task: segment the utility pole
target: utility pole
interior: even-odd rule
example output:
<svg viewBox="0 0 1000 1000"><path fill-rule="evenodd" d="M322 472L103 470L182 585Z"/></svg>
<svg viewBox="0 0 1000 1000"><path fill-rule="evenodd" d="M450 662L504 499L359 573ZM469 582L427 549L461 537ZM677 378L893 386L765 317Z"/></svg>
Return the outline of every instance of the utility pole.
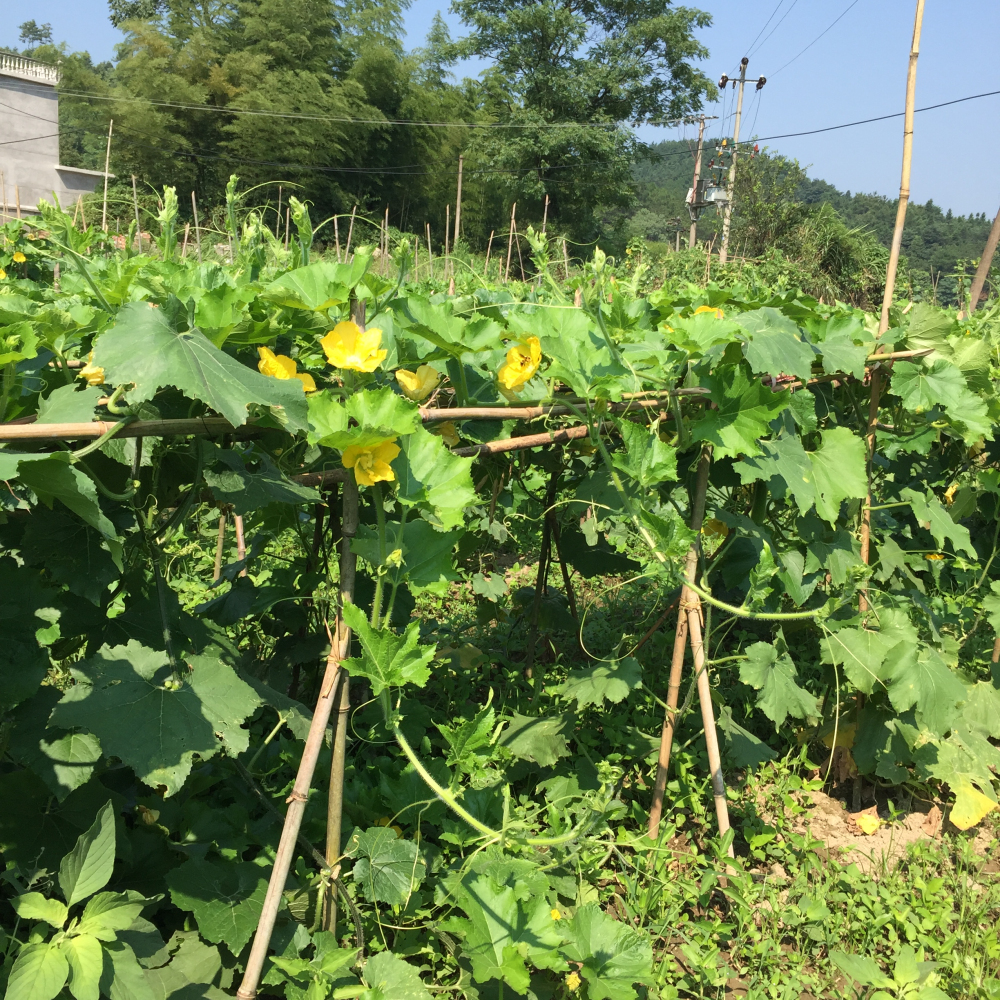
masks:
<svg viewBox="0 0 1000 1000"><path fill-rule="evenodd" d="M703 143L706 117L702 115L699 121L699 130L692 189L693 200L698 201L698 187L702 163ZM697 235L697 218L692 215L689 238L689 248L695 248Z"/></svg>
<svg viewBox="0 0 1000 1000"><path fill-rule="evenodd" d="M725 263L727 259L734 196L738 149L743 99L748 57L742 57L739 81L733 81L734 86L738 85L737 109L735 114L733 143L728 181L728 199L725 210L719 258L720 263ZM762 76L757 81L756 89L760 91L766 82L766 78ZM720 87L724 88L729 79L723 76L720 81Z"/></svg>

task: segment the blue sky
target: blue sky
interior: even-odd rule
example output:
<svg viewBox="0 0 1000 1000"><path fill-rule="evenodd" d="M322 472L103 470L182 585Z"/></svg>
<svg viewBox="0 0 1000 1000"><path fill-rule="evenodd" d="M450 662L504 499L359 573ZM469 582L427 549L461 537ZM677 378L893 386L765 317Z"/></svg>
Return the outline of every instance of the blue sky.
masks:
<svg viewBox="0 0 1000 1000"><path fill-rule="evenodd" d="M709 76L732 75L743 55L750 55L749 75L769 77L765 89L746 104L744 129L763 137L824 127L902 110L914 4L912 0L810 0L686 0L712 13L714 24L699 33L710 54L702 65ZM1000 203L1000 139L995 124L1000 113L1000 95L928 112L916 116L912 197L921 202L930 199L959 213L984 212L992 216ZM1000 88L1000 63L994 50L1000 34L1000 5L994 0L953 0L947 4L932 1L926 8L917 85L917 107ZM769 145L809 167L810 175L824 178L843 190L868 191L894 196L898 193L902 129L901 118L818 135L776 140ZM67 41L73 49L87 49L96 60L111 58L119 35L108 21L105 0L38 0L20 9L40 22L51 22L56 39ZM420 46L436 10L442 10L457 36L462 26L439 0L415 0L407 15L408 47ZM17 45L17 14L0 26L0 44ZM684 130L643 128L644 139L680 137ZM804 54L785 66L846 10L846 14ZM731 116L731 92L725 104L708 109L710 113Z"/></svg>

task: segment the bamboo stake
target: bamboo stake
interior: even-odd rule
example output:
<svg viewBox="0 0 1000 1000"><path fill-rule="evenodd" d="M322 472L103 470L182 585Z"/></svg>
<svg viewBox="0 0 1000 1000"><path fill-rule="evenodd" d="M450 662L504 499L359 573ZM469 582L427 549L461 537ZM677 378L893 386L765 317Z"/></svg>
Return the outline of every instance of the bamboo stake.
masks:
<svg viewBox="0 0 1000 1000"><path fill-rule="evenodd" d="M445 277L449 275L450 257L449 237L450 223L450 205L446 204L445 240L444 248L445 262Z"/></svg>
<svg viewBox="0 0 1000 1000"><path fill-rule="evenodd" d="M275 237L280 239L281 231L281 208L283 192L283 187L279 184L279 196L276 211L276 220Z"/></svg>
<svg viewBox="0 0 1000 1000"><path fill-rule="evenodd" d="M353 205L352 210L347 241L345 249L345 262L349 262L350 246L353 232L356 210L357 206Z"/></svg>
<svg viewBox="0 0 1000 1000"><path fill-rule="evenodd" d="M676 631L668 683L667 706L662 727L657 769L648 825L648 837L653 840L657 838L662 815L663 803L671 753L672 743L677 721L676 716L684 657L688 638L688 625L687 608L694 593L685 585L681 591ZM691 529L699 534L703 523L710 465L710 453L706 447L702 453L698 468L692 507ZM696 540L689 548L686 558L684 573L684 581L693 581L697 572L699 548Z"/></svg>
<svg viewBox="0 0 1000 1000"><path fill-rule="evenodd" d="M917 0L907 77L903 151L900 192L883 299L878 335L879 340L887 332L908 202L912 156L916 76L925 0ZM876 444L876 428L881 387L881 368L876 368L871 374L867 437L868 493L862 516L860 535L860 556L867 566L870 555L872 465ZM867 587L862 587L859 598L859 611L864 614L868 609Z"/></svg>
<svg viewBox="0 0 1000 1000"><path fill-rule="evenodd" d="M545 195L542 226L542 234L545 235L547 226L547 218L550 199L548 194Z"/></svg>
<svg viewBox="0 0 1000 1000"><path fill-rule="evenodd" d="M434 272L434 265L432 249L431 232L429 222L425 222L426 237L429 265L429 278L433 280Z"/></svg>
<svg viewBox="0 0 1000 1000"><path fill-rule="evenodd" d="M234 523L237 541L237 561L243 561L246 556L246 550L243 517L240 515L234 515ZM242 577L247 577L247 572L245 566L239 574Z"/></svg>
<svg viewBox="0 0 1000 1000"><path fill-rule="evenodd" d="M454 234L452 242L453 247L457 246L460 236L460 228L462 201L462 191L463 165L464 157L460 154L458 164L457 186L456 201L456 208L454 224Z"/></svg>
<svg viewBox="0 0 1000 1000"><path fill-rule="evenodd" d="M223 513L219 518L217 540L213 576L213 581L217 581L221 578L221 573L227 517Z"/></svg>
<svg viewBox="0 0 1000 1000"><path fill-rule="evenodd" d="M504 281L509 283L509 276L511 263L513 244L515 220L516 208L516 201L512 205L512 208L508 244L508 248Z"/></svg>
<svg viewBox="0 0 1000 1000"><path fill-rule="evenodd" d="M384 230L383 257L382 255L383 265L383 269L387 274L388 270L389 236L389 207L387 206L385 211Z"/></svg>
<svg viewBox="0 0 1000 1000"><path fill-rule="evenodd" d="M290 230L290 206L286 208L284 231L284 250L287 252L289 248Z"/></svg>
<svg viewBox="0 0 1000 1000"><path fill-rule="evenodd" d="M348 672L342 669L336 700L337 707L327 807L326 862L338 878L342 842L343 789L346 766L346 740L350 706ZM340 606L353 602L357 555L351 551L351 542L356 534L359 521L357 484L349 478L344 484L343 497L340 596ZM325 928L336 934L337 908L336 891L331 878L325 910ZM350 657L350 630L344 625L342 616L338 616L339 657L341 661Z"/></svg>
<svg viewBox="0 0 1000 1000"><path fill-rule="evenodd" d="M102 229L106 234L107 230L107 209L108 187L109 171L110 151L112 138L113 122L110 118L107 142L104 178L102 218Z"/></svg>
<svg viewBox="0 0 1000 1000"><path fill-rule="evenodd" d="M186 258L186 254L189 240L190 230L190 223L185 223L184 235L181 254L182 259Z"/></svg>
<svg viewBox="0 0 1000 1000"><path fill-rule="evenodd" d="M566 239L564 237L562 241L564 261L564 280L568 282L569 270L569 261L567 243Z"/></svg>
<svg viewBox="0 0 1000 1000"><path fill-rule="evenodd" d="M85 207L81 194L80 199L80 206L81 228L82 232L86 232L87 224L85 214ZM17 216L20 218L20 215Z"/></svg>
<svg viewBox="0 0 1000 1000"><path fill-rule="evenodd" d="M137 196L136 177L133 173L131 177L133 192L134 213L137 230L138 252L140 255L143 251L142 244L142 236L139 212Z"/></svg>
<svg viewBox="0 0 1000 1000"><path fill-rule="evenodd" d="M74 229L76 228L79 212L82 202L82 195L79 195L74 208L74 213L72 225ZM6 217L6 202L5 200L4 211Z"/></svg>
<svg viewBox="0 0 1000 1000"><path fill-rule="evenodd" d="M341 263L341 251L339 237L339 233L338 216L335 214L333 218L335 241L335 250L338 263Z"/></svg>
<svg viewBox="0 0 1000 1000"><path fill-rule="evenodd" d="M522 282L526 281L525 271L524 271L522 254L521 254L519 234L516 230L516 222L515 225L515 239L518 255L520 273Z"/></svg>
<svg viewBox="0 0 1000 1000"><path fill-rule="evenodd" d="M488 268L490 256L495 230L491 230L485 262L483 276L486 277L488 273Z"/></svg>
<svg viewBox="0 0 1000 1000"><path fill-rule="evenodd" d="M996 252L997 246L1000 241L1000 212L999 210L993 222L982 257L971 285L968 312L970 316L976 309L982 295L982 291Z"/></svg>
<svg viewBox="0 0 1000 1000"><path fill-rule="evenodd" d="M200 229L195 191L192 189L191 194L192 207L196 244L199 263L202 263L202 251Z"/></svg>

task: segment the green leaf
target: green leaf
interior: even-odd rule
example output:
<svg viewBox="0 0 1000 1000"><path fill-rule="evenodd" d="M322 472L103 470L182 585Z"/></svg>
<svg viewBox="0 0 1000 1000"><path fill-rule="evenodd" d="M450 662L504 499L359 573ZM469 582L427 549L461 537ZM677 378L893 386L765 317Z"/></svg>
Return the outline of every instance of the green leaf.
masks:
<svg viewBox="0 0 1000 1000"><path fill-rule="evenodd" d="M307 405L302 383L297 379L280 380L262 375L219 350L198 329L180 333L173 330L163 310L139 303L128 303L119 312L115 326L100 336L95 344L95 364L103 367L110 384L136 383L128 396L130 402L136 403L151 399L159 387L173 386L189 397L205 403L237 427L248 420L248 407L254 403L275 408L277 418L291 430L306 430Z"/></svg>
<svg viewBox="0 0 1000 1000"><path fill-rule="evenodd" d="M37 423L79 423L93 420L98 399L106 394L100 386L90 386L81 381L74 385L64 385L53 390L46 398L39 401Z"/></svg>
<svg viewBox="0 0 1000 1000"><path fill-rule="evenodd" d="M823 368L828 373L847 372L860 380L864 378L867 358L870 353L867 334L856 315L838 317L831 317L827 324L824 338L818 347L822 355Z"/></svg>
<svg viewBox="0 0 1000 1000"><path fill-rule="evenodd" d="M622 419L617 425L623 439L624 450L616 451L612 456L614 465L644 487L654 486L660 483L677 479L676 460L676 450L660 440L657 425L648 427Z"/></svg>
<svg viewBox="0 0 1000 1000"><path fill-rule="evenodd" d="M469 322L453 315L454 302L431 303L425 298L412 295L407 297L400 311L409 325L405 328L408 334L415 334L445 351L457 359L468 353L476 353L498 345L503 328L490 320Z"/></svg>
<svg viewBox="0 0 1000 1000"><path fill-rule="evenodd" d="M350 267L326 261L319 261L283 274L266 286L260 294L260 298L283 307L324 312L332 307L346 303L350 297L350 289L361 278L363 271L353 280Z"/></svg>
<svg viewBox="0 0 1000 1000"><path fill-rule="evenodd" d="M432 1000L431 995L424 985L416 968L390 952L381 952L369 958L362 971L362 976L369 989L360 996L359 1000Z"/></svg>
<svg viewBox="0 0 1000 1000"><path fill-rule="evenodd" d="M452 454L439 436L418 427L415 432L399 441L402 453L394 466L399 484L397 496L403 503L419 505L427 509L428 520L443 529L455 528L463 523L466 508L477 504L477 495L474 489L471 474L473 460Z"/></svg>
<svg viewBox="0 0 1000 1000"><path fill-rule="evenodd" d="M944 735L955 717L957 708L966 699L966 688L934 649L927 647L920 648L915 642L901 641L888 650L882 665L881 674L888 687L889 699L895 709L901 713L915 707L919 719L933 734Z"/></svg>
<svg viewBox="0 0 1000 1000"><path fill-rule="evenodd" d="M54 500L58 499L68 508L110 540L118 538L114 526L100 509L95 483L77 467L71 465L70 452L60 452L46 458L32 461L22 460L18 467L18 475L21 481L35 492L40 500L51 508Z"/></svg>
<svg viewBox="0 0 1000 1000"><path fill-rule="evenodd" d="M649 935L613 919L602 912L596 903L590 903L578 908L570 924L571 943L564 950L570 961L581 962L580 975L588 982L588 997L594 1000L633 1000L635 993L632 985L636 982L649 983L652 973L652 947Z"/></svg>
<svg viewBox="0 0 1000 1000"><path fill-rule="evenodd" d="M971 729L991 738L1000 739L1000 688L994 683L981 681L967 688L966 701L962 714L963 723Z"/></svg>
<svg viewBox="0 0 1000 1000"><path fill-rule="evenodd" d="M362 646L364 656L343 662L353 676L364 677L371 681L373 694L377 696L388 687L402 687L409 682L423 688L430 676L429 665L435 654L434 645L419 645L419 624L413 621L400 636L389 628L376 630L370 626L363 612L356 605L346 604L344 608L344 619L354 632Z"/></svg>
<svg viewBox="0 0 1000 1000"><path fill-rule="evenodd" d="M372 827L366 831L355 830L344 852L357 859L353 869L353 878L369 902L379 902L395 905L404 905L412 893L423 882L426 866L420 858L417 845L412 841L401 839L390 826Z"/></svg>
<svg viewBox="0 0 1000 1000"><path fill-rule="evenodd" d="M100 988L111 1000L156 1000L150 986L145 978L143 971L130 947L122 942L114 942L105 945L104 949L106 958Z"/></svg>
<svg viewBox="0 0 1000 1000"><path fill-rule="evenodd" d="M66 957L58 945L50 942L23 945L18 953L6 989L5 1000L53 1000L63 988L69 974L69 967Z"/></svg>
<svg viewBox="0 0 1000 1000"><path fill-rule="evenodd" d="M965 439L971 443L984 434L992 438L992 424L985 401L968 389L964 374L956 365L942 357L920 358L914 362L897 362L892 375L891 388L901 399L905 408L917 414L923 414L938 404L943 407L950 420L966 428Z"/></svg>
<svg viewBox="0 0 1000 1000"><path fill-rule="evenodd" d="M318 491L293 482L284 476L265 452L255 451L242 455L235 451L219 450L213 468L204 472L205 481L218 501L233 505L235 514L244 515L273 503L284 503L298 505L318 502L319 496Z"/></svg>
<svg viewBox="0 0 1000 1000"><path fill-rule="evenodd" d="M742 366L723 366L704 378L703 383L709 390L709 397L718 409L706 411L702 419L691 428L693 440L705 440L715 444L715 458L743 455L753 456L761 453L760 440L769 434L771 421L788 406L790 395L788 390L774 392L759 380L750 378Z"/></svg>
<svg viewBox="0 0 1000 1000"><path fill-rule="evenodd" d="M206 992L204 984L213 982L221 970L222 963L218 948L204 943L199 937L197 931L176 932L171 943L179 939L181 943L168 964L146 969L145 976L158 1000L177 994L177 1000L183 1000L216 996L210 992ZM193 985L195 989L189 990L184 989Z"/></svg>
<svg viewBox="0 0 1000 1000"><path fill-rule="evenodd" d="M779 648L769 643L759 642L753 644L746 649L748 660L740 664L740 680L759 692L756 704L778 729L789 715L799 719L815 717L820 713L817 698L796 684L797 671L784 646L784 640L779 639Z"/></svg>
<svg viewBox="0 0 1000 1000"><path fill-rule="evenodd" d="M731 706L723 706L719 711L718 726L726 738L726 755L737 768L752 768L775 758L779 755L757 737L733 721Z"/></svg>
<svg viewBox="0 0 1000 1000"><path fill-rule="evenodd" d="M267 887L267 869L250 862L212 861L192 859L167 873L166 879L174 905L195 915L201 936L214 943L224 943L237 956L252 937L260 916Z"/></svg>
<svg viewBox="0 0 1000 1000"><path fill-rule="evenodd" d="M231 740L243 720L261 705L258 696L231 668L213 656L194 657L189 668L174 676L164 652L150 650L132 639L126 646L102 647L96 655L80 663L73 673L77 681L53 711L53 725L86 728L100 739L104 751L131 766L142 780L154 787L164 785L168 796L181 789L196 754L203 759L213 756L221 746L215 734Z"/></svg>
<svg viewBox="0 0 1000 1000"><path fill-rule="evenodd" d="M914 515L919 523L932 534L938 546L943 548L945 540L951 541L956 552L965 552L974 562L978 557L972 542L968 528L953 521L947 511L930 491L925 497L912 488L905 488L900 493L901 498L910 502Z"/></svg>
<svg viewBox="0 0 1000 1000"><path fill-rule="evenodd" d="M410 519L404 524L400 543L399 522L387 522L387 548L390 553L397 549L403 554L401 564L388 567L386 584L405 582L413 593L418 594L425 591L440 595L446 594L450 583L461 578L453 564L453 552L464 534L464 529L446 532L435 529L433 525L422 519ZM351 543L351 549L377 568L379 564L378 535L374 528L360 524L357 536Z"/></svg>
<svg viewBox="0 0 1000 1000"><path fill-rule="evenodd" d="M535 762L544 767L554 765L560 757L569 756L570 753L564 733L570 722L566 716L530 717L522 716L515 712L499 738L499 742L519 758Z"/></svg>
<svg viewBox="0 0 1000 1000"><path fill-rule="evenodd" d="M116 931L123 931L130 928L145 906L152 901L133 890L128 890L122 893L100 892L88 901L81 916L78 931L105 941L116 940Z"/></svg>
<svg viewBox="0 0 1000 1000"><path fill-rule="evenodd" d="M871 958L835 951L830 954L831 961L849 977L864 986L873 986L881 988L895 989L895 982L883 973L875 961Z"/></svg>
<svg viewBox="0 0 1000 1000"><path fill-rule="evenodd" d="M743 346L744 354L753 372L773 375L792 374L805 381L811 376L813 362L816 358L816 350L802 339L802 332L793 321L771 306L736 315L735 320L750 336L749 342Z"/></svg>
<svg viewBox="0 0 1000 1000"><path fill-rule="evenodd" d="M104 964L104 952L98 939L85 933L79 933L66 939L62 947L69 964L69 988L72 995L78 1000L99 1000L99 986Z"/></svg>
<svg viewBox="0 0 1000 1000"><path fill-rule="evenodd" d="M877 632L864 629L850 628L827 634L824 639L824 662L830 663L842 670L854 687L865 694L871 694L876 683L882 682L881 666L890 644Z"/></svg>
<svg viewBox="0 0 1000 1000"><path fill-rule="evenodd" d="M110 799L101 810L92 826L78 838L72 851L61 860L58 877L59 885L68 906L87 898L104 887L111 878L115 856L115 822L113 805Z"/></svg>
<svg viewBox="0 0 1000 1000"><path fill-rule="evenodd" d="M445 762L448 767L470 772L478 769L492 753L495 725L495 710L489 704L474 715L473 719L463 719L455 725L435 724L449 745L449 751ZM486 753L479 752L489 747Z"/></svg>
<svg viewBox="0 0 1000 1000"><path fill-rule="evenodd" d="M566 681L557 686L555 693L566 701L575 700L579 711L590 705L601 706L606 700L617 704L624 700L631 691L641 686L642 667L632 656L600 663L581 671L570 671Z"/></svg>
<svg viewBox="0 0 1000 1000"><path fill-rule="evenodd" d="M47 899L39 892L29 892L13 898L11 904L21 919L28 921L43 921L57 929L62 929L66 921L67 915L67 905L56 899Z"/></svg>
<svg viewBox="0 0 1000 1000"><path fill-rule="evenodd" d="M413 433L420 425L419 406L386 387L375 390L366 389L353 393L344 403L328 392L316 392L309 396L309 441L342 450L352 445L362 446Z"/></svg>

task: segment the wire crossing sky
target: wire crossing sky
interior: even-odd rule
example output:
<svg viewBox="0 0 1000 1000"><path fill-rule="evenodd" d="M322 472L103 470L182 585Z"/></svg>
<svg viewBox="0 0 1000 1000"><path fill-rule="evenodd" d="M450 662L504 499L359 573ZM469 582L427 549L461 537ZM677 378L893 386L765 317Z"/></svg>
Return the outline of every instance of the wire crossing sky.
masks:
<svg viewBox="0 0 1000 1000"><path fill-rule="evenodd" d="M693 0L691 5L710 11L715 23L698 34L711 53L701 66L712 80L738 71L740 57L749 54L748 77L766 76L769 82L746 109L742 138L776 136L770 147L807 165L810 176L819 177L844 190L880 193L894 198L898 192L902 134L901 119L891 117L903 108L907 55L912 32L913 0L756 0ZM992 126L998 116L995 97L942 107L920 115L915 129L912 198L919 203L930 200L959 214L984 212L992 216L1000 203L1000 174L990 166L1000 158L1000 137ZM1000 34L1000 6L993 0L969 0L962 4L927 4L917 82L917 107L926 107L1000 89L1000 71L991 48ZM121 34L108 23L106 0L36 0L23 17L51 23L56 40L90 52L95 61L112 58ZM414 0L406 19L408 47L421 46L435 12L441 10L456 37L463 28L441 0ZM721 116L713 132L731 129L735 95L729 90L705 112ZM650 141L694 135L697 128L640 128L640 138ZM0 45L18 46L17 14L0 25ZM874 121L852 128L818 133L814 131L870 118ZM460 74L475 75L485 64L476 61L457 68Z"/></svg>

